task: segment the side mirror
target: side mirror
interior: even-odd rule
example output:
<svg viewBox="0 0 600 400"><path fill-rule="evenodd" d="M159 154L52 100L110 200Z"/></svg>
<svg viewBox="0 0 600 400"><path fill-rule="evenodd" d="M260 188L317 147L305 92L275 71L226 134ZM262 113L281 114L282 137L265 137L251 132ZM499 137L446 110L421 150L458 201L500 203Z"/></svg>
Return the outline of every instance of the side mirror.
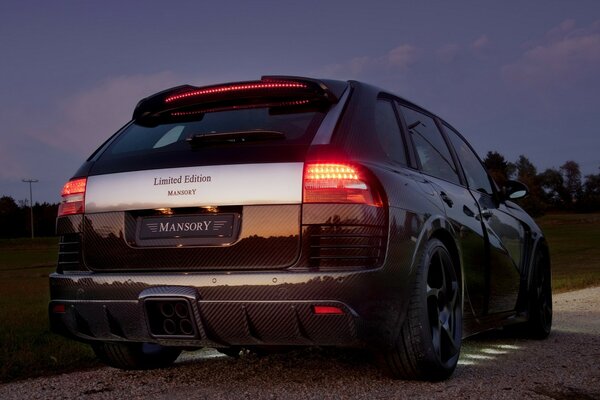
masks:
<svg viewBox="0 0 600 400"><path fill-rule="evenodd" d="M526 185L518 181L508 180L505 184L502 191L503 191L504 197L506 199L514 200L519 199L526 197L530 193Z"/></svg>

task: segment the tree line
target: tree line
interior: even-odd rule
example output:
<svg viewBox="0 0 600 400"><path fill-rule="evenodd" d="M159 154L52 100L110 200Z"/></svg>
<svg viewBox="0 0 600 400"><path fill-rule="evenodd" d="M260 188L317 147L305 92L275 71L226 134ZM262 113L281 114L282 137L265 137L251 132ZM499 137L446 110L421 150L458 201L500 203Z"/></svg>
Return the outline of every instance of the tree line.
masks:
<svg viewBox="0 0 600 400"><path fill-rule="evenodd" d="M583 177L578 163L571 160L567 161L558 168L549 168L540 173L530 160L522 154L515 162L508 162L499 152L491 151L486 154L484 162L492 177L501 188L507 180L517 180L527 185L529 189L530 195L518 202L521 206L534 217L540 216L548 212L578 212L582 213L600 211L600 173L587 175Z"/></svg>
<svg viewBox="0 0 600 400"><path fill-rule="evenodd" d="M489 151L483 161L498 186L502 187L507 180L518 180L527 185L530 192L529 196L519 201L520 205L534 217L540 216L548 212L593 212L600 211L600 173L582 176L579 164L574 161L567 161L558 168L549 168L540 173L527 157L521 154L515 162L508 162L504 156L495 151ZM22 200L17 203L12 197L4 196L0 198L0 238L7 238L26 237L31 235L30 210L26 201ZM58 204L45 203L36 203L33 207L35 236L55 236L55 222L58 208Z"/></svg>
<svg viewBox="0 0 600 400"><path fill-rule="evenodd" d="M2 196L0 199L0 238L14 238L31 236L30 208L26 201L15 202L14 198L7 196ZM34 233L36 237L41 236L55 236L55 225L58 208L58 204L45 203L35 203L33 207Z"/></svg>

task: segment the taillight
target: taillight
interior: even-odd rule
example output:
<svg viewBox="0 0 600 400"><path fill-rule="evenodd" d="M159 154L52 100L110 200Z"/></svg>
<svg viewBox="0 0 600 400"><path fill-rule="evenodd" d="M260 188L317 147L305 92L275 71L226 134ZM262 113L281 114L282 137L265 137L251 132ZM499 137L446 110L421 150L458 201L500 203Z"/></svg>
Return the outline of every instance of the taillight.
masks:
<svg viewBox="0 0 600 400"><path fill-rule="evenodd" d="M71 180L64 185L61 195L62 199L58 211L58 217L67 215L80 214L84 213L84 208L86 184L87 182L86 178L80 178Z"/></svg>
<svg viewBox="0 0 600 400"><path fill-rule="evenodd" d="M370 205L378 207L382 207L382 202L378 192L369 183L367 177L362 174L360 169L356 166L342 163L309 163L305 165L304 180L303 203L357 203Z"/></svg>

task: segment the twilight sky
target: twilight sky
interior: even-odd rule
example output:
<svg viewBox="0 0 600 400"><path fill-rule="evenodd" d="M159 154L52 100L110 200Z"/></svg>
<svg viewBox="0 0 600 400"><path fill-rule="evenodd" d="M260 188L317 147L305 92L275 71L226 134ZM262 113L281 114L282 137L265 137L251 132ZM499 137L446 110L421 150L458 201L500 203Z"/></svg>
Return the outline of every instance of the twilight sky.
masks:
<svg viewBox="0 0 600 400"><path fill-rule="evenodd" d="M585 174L600 172L600 0L465 1L381 1L363 2L346 0L260 1L52 1L3 1L0 5L0 193L21 200L29 197L28 186L20 181L24 178L40 179L34 187L34 201L59 202L62 185L97 146L128 121L138 99L162 89L185 83L201 85L231 81L256 79L265 74L299 75L326 78L362 80L382 87L432 110L460 130L483 157L488 150L497 150L512 162L523 153L541 170L575 159Z"/></svg>

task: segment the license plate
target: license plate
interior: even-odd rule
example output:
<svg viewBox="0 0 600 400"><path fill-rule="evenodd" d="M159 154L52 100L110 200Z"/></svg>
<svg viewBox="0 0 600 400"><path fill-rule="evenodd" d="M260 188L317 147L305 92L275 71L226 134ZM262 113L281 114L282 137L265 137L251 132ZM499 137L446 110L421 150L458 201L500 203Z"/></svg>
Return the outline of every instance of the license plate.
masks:
<svg viewBox="0 0 600 400"><path fill-rule="evenodd" d="M233 232L234 218L234 214L219 214L217 215L186 215L162 217L147 217L142 219L139 234L139 239L143 240L152 239L184 238L227 238L232 236Z"/></svg>

